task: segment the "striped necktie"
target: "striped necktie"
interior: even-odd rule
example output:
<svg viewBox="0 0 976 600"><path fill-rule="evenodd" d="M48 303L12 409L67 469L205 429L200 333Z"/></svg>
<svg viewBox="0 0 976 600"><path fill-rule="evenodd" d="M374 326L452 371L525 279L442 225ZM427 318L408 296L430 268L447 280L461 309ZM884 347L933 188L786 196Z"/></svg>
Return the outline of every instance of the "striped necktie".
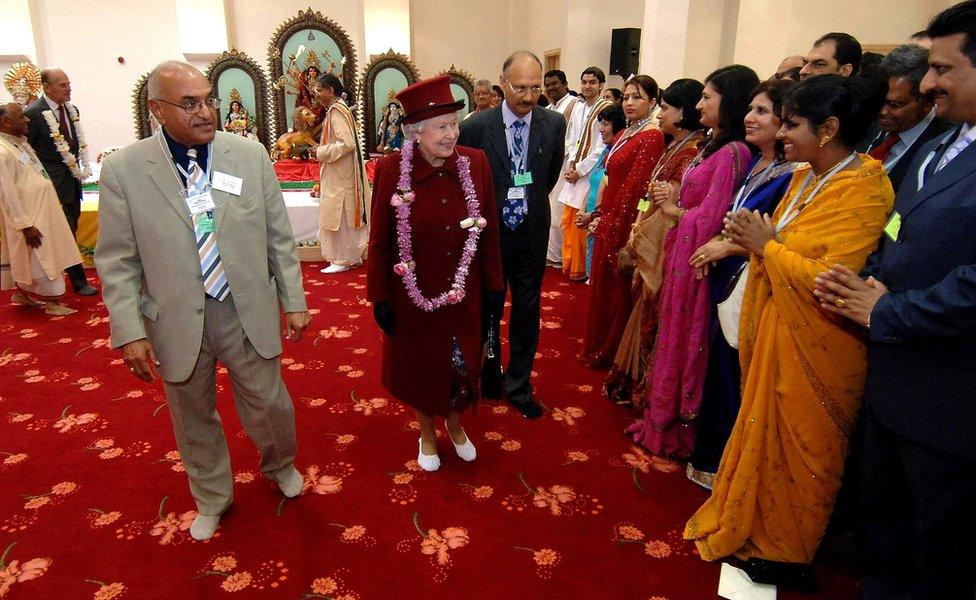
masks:
<svg viewBox="0 0 976 600"><path fill-rule="evenodd" d="M193 221L204 289L207 295L219 301L223 301L228 296L230 291L225 272L220 259L219 251L213 231L212 211L206 211L193 216ZM191 148L187 152L189 160L187 181L186 186L189 194L201 193L206 187L205 173L196 161L197 155L196 150ZM202 225L207 222L207 228Z"/></svg>

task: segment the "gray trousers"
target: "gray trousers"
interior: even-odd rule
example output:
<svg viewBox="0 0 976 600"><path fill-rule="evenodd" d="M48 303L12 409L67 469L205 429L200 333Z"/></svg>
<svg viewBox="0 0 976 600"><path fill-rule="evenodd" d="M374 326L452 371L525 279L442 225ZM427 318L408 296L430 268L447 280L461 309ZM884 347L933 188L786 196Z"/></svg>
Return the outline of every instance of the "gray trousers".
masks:
<svg viewBox="0 0 976 600"><path fill-rule="evenodd" d="M163 381L177 445L189 479L190 489L199 513L205 515L221 515L233 501L233 478L228 450L220 417L216 409L216 364L218 360L226 366L231 379L236 410L248 436L257 447L261 455L260 469L269 478L279 483L290 474L296 451L295 418L294 407L281 377L279 358L265 359L257 353L247 338L238 317L232 296L228 296L222 303L207 297L205 305L204 331L199 356L191 376L184 382Z"/></svg>

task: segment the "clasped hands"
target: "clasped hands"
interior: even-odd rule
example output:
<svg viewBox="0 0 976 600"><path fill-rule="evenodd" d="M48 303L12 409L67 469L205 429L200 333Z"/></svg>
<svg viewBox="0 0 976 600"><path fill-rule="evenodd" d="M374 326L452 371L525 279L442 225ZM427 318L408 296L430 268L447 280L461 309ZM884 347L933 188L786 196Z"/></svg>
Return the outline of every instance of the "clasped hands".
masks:
<svg viewBox="0 0 976 600"><path fill-rule="evenodd" d="M873 277L863 279L843 265L837 264L816 277L814 294L823 310L845 317L865 327L870 327L870 315L878 300L889 291L884 284Z"/></svg>

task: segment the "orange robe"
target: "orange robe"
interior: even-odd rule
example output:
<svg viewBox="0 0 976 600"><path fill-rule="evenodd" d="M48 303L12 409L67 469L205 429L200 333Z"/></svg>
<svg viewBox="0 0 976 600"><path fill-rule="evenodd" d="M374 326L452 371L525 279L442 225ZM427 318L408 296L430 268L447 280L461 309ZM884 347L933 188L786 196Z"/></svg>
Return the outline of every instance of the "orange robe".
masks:
<svg viewBox="0 0 976 600"><path fill-rule="evenodd" d="M866 353L862 328L822 310L813 293L815 276L839 262L857 273L876 247L895 195L881 162L861 154L862 165L836 174L788 226L764 247L764 260L752 256L740 323L740 362L743 374L742 405L715 479L712 495L685 526L684 538L695 541L702 559L715 560L733 554L741 558L757 557L780 562L810 563L824 533L841 482L848 443L861 403L866 371ZM811 168L805 167L796 170L791 185L772 218L775 224Z"/></svg>

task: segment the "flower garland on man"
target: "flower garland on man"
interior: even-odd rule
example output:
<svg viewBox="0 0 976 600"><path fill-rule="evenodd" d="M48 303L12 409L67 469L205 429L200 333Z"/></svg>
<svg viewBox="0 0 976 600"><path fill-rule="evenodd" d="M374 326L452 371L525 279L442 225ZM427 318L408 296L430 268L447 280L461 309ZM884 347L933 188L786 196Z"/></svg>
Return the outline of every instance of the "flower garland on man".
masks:
<svg viewBox="0 0 976 600"><path fill-rule="evenodd" d="M406 111L403 123L406 137L403 148L378 161L373 191L368 269L368 298L374 305L374 315L384 334L382 382L391 394L415 410L420 428L418 464L430 472L440 467L433 416L445 417L447 429L459 457L466 461L475 460L476 450L460 425L461 414L480 399L480 374L484 341L483 310L498 310L504 298L496 208L489 162L482 151L456 145L458 134L458 111L465 103L452 98L449 76L440 76L409 86L396 96Z"/></svg>

